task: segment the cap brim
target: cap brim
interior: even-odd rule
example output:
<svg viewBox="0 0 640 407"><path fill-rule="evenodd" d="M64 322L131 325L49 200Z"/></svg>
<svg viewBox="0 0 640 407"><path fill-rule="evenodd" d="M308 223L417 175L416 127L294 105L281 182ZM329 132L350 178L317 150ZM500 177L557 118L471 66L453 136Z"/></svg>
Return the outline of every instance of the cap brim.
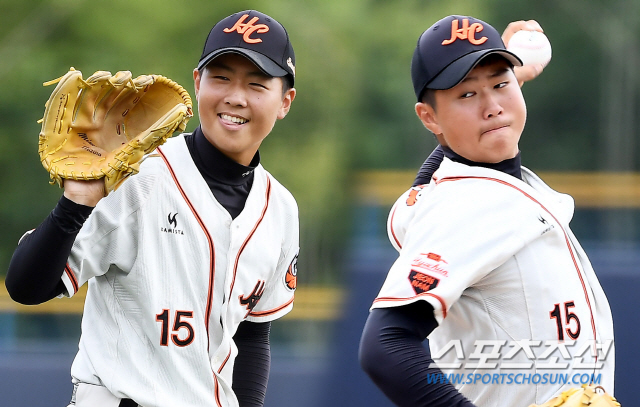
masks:
<svg viewBox="0 0 640 407"><path fill-rule="evenodd" d="M275 77L280 77L288 75L290 73L280 67L269 58L262 54L255 51L243 48L229 47L228 48L224 48L213 51L200 61L197 67L198 70L202 70L210 62L217 57L224 54L235 53L246 57L250 60L266 74Z"/></svg>
<svg viewBox="0 0 640 407"><path fill-rule="evenodd" d="M492 54L498 54L502 56L515 66L523 66L522 61L514 54L504 49L485 49L467 54L453 62L444 69L430 82L426 84L425 88L439 90L449 89L455 86L462 81L473 68L485 57Z"/></svg>

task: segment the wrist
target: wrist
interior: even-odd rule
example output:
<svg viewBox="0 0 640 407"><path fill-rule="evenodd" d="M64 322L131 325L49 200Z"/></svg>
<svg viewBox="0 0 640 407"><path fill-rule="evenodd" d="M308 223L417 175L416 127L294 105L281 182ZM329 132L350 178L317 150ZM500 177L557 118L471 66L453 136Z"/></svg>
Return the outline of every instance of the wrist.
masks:
<svg viewBox="0 0 640 407"><path fill-rule="evenodd" d="M64 196L68 199L77 204L83 205L91 207L95 207L100 200L105 196L104 191L104 180L81 181L77 181L69 179L65 179L63 184L64 190Z"/></svg>

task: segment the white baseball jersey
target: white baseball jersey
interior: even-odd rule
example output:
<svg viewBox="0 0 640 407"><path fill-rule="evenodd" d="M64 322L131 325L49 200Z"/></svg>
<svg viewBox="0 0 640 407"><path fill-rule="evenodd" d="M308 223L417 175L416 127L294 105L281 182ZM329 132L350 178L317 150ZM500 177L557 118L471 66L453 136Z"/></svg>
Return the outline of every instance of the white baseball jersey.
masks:
<svg viewBox="0 0 640 407"><path fill-rule="evenodd" d="M237 351L232 337L241 321L267 322L285 315L293 306L299 237L297 204L291 194L260 165L255 170L254 180L243 211L234 220L215 198L191 158L183 135L170 140L142 163L140 173L127 180L118 190L101 200L83 226L74 244L63 279L70 297L85 283L89 284L82 323L82 334L71 372L74 379L86 383L104 386L118 398L131 398L144 407L208 406L237 406L238 402L231 388L234 363Z"/></svg>
<svg viewBox="0 0 640 407"><path fill-rule="evenodd" d="M399 198L390 212L387 228L390 240L399 253L372 308L394 307L422 300L432 304L439 326L428 336L432 357L448 378L463 394L480 407L514 406L544 403L562 390L588 382L592 376L612 394L614 374L613 324L608 302L586 255L569 228L575 204L570 196L553 191L528 169L522 168L522 180L492 169L464 165L445 158L430 184L412 188Z"/></svg>

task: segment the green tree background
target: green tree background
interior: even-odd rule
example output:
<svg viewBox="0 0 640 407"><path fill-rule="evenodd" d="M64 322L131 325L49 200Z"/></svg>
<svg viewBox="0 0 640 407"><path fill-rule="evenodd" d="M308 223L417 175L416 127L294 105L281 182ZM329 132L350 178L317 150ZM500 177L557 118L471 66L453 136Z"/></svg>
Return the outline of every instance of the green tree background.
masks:
<svg viewBox="0 0 640 407"><path fill-rule="evenodd" d="M154 73L165 75L186 87L193 96L192 71L199 58L206 35L216 21L236 11L254 8L273 16L288 28L296 53L298 94L288 118L278 123L261 148L264 166L292 191L301 209L301 239L300 278L302 283L329 284L339 278L341 261L350 231L355 173L370 169L417 169L436 143L415 117L409 66L415 43L420 33L438 19L449 14L473 15L491 23L501 31L512 20L537 19L553 43L553 59L540 78L523 87L528 106L528 123L521 143L524 164L535 170L638 170L639 147L637 142L638 80L635 76L639 65L638 26L640 1L568 0L554 1L462 0L443 1L394 0L254 1L90 0L0 0L0 170L2 174L0 210L0 274L5 272L14 247L22 233L37 226L53 208L61 193L59 187L47 185L48 175L37 159L38 121L52 88L41 87L42 82L61 76L72 66L88 75L97 70L130 70L134 75ZM196 115L187 128L192 131L198 122Z"/></svg>

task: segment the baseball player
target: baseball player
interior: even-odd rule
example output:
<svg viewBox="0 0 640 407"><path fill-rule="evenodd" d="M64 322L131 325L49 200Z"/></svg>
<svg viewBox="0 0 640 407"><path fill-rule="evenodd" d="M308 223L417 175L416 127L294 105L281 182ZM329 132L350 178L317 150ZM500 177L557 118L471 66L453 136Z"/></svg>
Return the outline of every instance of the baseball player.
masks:
<svg viewBox="0 0 640 407"><path fill-rule="evenodd" d="M435 23L419 37L412 62L412 78L417 99L416 112L425 127L437 137L444 157L438 167L437 150L431 164L425 166L417 178L429 181L429 167L437 167L430 184L419 184L406 191L392 207L388 221L388 235L399 254L372 306L360 343L360 362L377 386L399 406L525 406L544 403L567 388L580 386L588 378L613 393L614 366L613 325L608 302L589 261L569 227L574 208L573 198L552 190L531 171L521 165L518 143L526 121L526 107L514 69L522 62L505 48L498 32L487 23L472 17L450 16ZM428 336L428 346L421 345Z"/></svg>
<svg viewBox="0 0 640 407"><path fill-rule="evenodd" d="M299 248L297 204L291 194L262 167L258 148L278 120L286 117L294 97L295 55L285 28L271 17L252 9L234 14L216 23L207 37L201 57L193 73L200 125L194 132L172 138L141 164L140 172L123 183L120 188L103 198L103 182L65 181L63 197L47 219L36 229L22 238L11 262L5 285L14 299L25 304L40 303L57 296L73 296L83 284L88 283L79 349L71 369L74 387L71 405L78 407L263 406L270 363L269 336L270 322L292 310L296 280L296 264Z"/></svg>

